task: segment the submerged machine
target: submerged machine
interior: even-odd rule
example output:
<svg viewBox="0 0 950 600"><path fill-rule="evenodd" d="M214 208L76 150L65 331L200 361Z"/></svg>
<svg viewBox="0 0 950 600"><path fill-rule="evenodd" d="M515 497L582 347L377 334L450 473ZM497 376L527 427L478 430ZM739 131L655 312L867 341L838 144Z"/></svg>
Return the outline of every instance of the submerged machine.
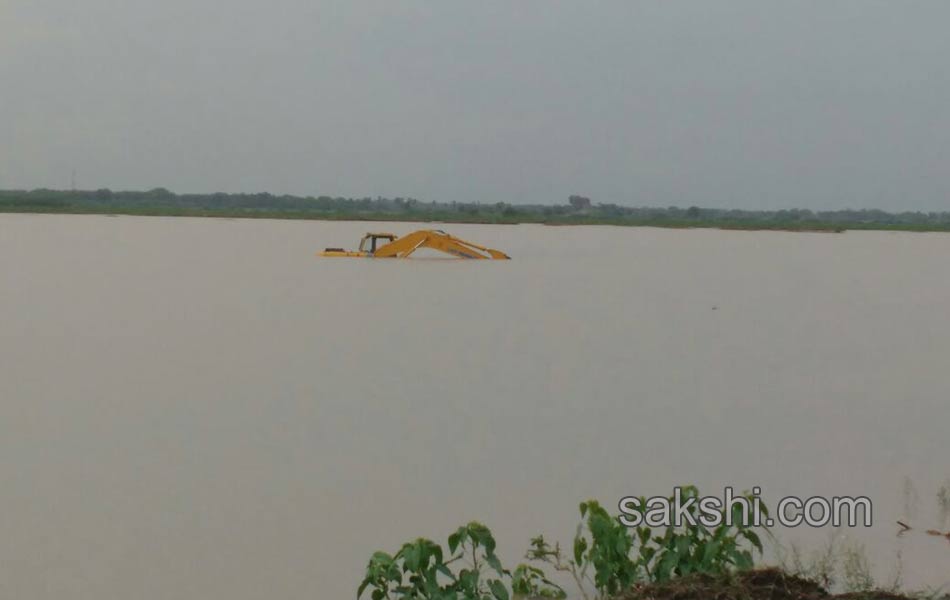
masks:
<svg viewBox="0 0 950 600"><path fill-rule="evenodd" d="M447 253L460 258L473 259L511 259L505 253L454 237L440 230L420 230L398 238L392 233L368 233L362 238L358 251L349 251L338 248L326 248L320 255L328 257L404 258L408 257L420 248L429 248Z"/></svg>

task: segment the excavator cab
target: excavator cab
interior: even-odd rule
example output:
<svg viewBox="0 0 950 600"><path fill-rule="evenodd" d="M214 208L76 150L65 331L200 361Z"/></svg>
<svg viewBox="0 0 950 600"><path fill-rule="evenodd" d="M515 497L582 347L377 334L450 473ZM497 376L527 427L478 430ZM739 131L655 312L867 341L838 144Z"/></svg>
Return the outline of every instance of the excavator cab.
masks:
<svg viewBox="0 0 950 600"><path fill-rule="evenodd" d="M395 241L396 237L394 234L388 233L367 233L362 239L359 246L359 251L371 255L375 254L377 247ZM378 243L381 239L383 243Z"/></svg>

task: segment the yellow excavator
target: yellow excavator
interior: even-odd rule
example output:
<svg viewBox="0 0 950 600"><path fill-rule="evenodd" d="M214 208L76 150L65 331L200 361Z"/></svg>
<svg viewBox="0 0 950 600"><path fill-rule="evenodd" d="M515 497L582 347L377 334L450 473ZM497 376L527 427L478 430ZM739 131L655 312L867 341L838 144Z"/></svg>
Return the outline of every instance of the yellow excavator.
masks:
<svg viewBox="0 0 950 600"><path fill-rule="evenodd" d="M349 251L339 248L326 248L320 255L326 257L403 258L408 257L420 248L429 248L441 251L460 258L473 259L511 259L505 253L454 237L440 230L420 230L398 238L392 233L368 233L362 238L358 251Z"/></svg>

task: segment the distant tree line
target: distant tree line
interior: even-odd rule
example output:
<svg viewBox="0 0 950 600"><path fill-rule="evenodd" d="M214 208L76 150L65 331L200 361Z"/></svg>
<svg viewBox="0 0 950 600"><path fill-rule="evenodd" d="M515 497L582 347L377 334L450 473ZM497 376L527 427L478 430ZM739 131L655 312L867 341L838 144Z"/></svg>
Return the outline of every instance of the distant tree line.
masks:
<svg viewBox="0 0 950 600"><path fill-rule="evenodd" d="M104 189L87 191L35 190L0 190L0 212L120 213L139 214L167 214L332 219L362 219L518 223L594 223L671 226L716 226L746 228L789 228L802 229L855 228L950 229L950 212L925 212L917 211L889 212L873 209L851 209L814 211L806 209L771 210L750 210L689 207L634 207L594 202L586 196L571 194L563 205L513 204L505 202L471 203L423 201L409 197L384 198L380 197L346 198L342 197L273 195L268 193L242 194L175 194L163 187L146 191L115 191Z"/></svg>

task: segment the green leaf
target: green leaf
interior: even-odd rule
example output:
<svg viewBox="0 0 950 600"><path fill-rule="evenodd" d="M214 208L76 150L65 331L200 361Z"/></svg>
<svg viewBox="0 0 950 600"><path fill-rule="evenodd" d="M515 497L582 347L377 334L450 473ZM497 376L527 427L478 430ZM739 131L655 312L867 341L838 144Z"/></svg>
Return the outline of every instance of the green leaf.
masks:
<svg viewBox="0 0 950 600"><path fill-rule="evenodd" d="M761 554L763 551L763 547L760 539L758 535L754 532L750 530L744 530L743 534Z"/></svg>
<svg viewBox="0 0 950 600"><path fill-rule="evenodd" d="M456 578L454 574L445 564L440 563L436 565L437 571L447 577L454 582Z"/></svg>
<svg viewBox="0 0 950 600"><path fill-rule="evenodd" d="M639 527L637 532L641 545L648 543L651 538L652 534L652 530L647 527Z"/></svg>
<svg viewBox="0 0 950 600"><path fill-rule="evenodd" d="M705 565L709 566L716 557L720 547L720 543L714 540L705 544L702 561Z"/></svg>
<svg viewBox="0 0 950 600"><path fill-rule="evenodd" d="M580 536L575 538L574 543L574 558L576 565L581 566L584 564L584 554L588 547L586 538Z"/></svg>
<svg viewBox="0 0 950 600"><path fill-rule="evenodd" d="M451 534L448 538L448 546L451 554L454 554L460 542L460 532L455 532L457 533Z"/></svg>
<svg viewBox="0 0 950 600"><path fill-rule="evenodd" d="M420 563L421 551L417 543L404 547L403 557L404 571L417 571Z"/></svg>
<svg viewBox="0 0 950 600"><path fill-rule="evenodd" d="M616 553L620 555L624 555L628 552L629 546L629 540L624 536L619 536L615 541L615 549Z"/></svg>
<svg viewBox="0 0 950 600"><path fill-rule="evenodd" d="M490 554L485 556L485 561L500 575L504 575L505 571L500 561L494 554Z"/></svg>
<svg viewBox="0 0 950 600"><path fill-rule="evenodd" d="M688 556L690 549L690 539L687 537L681 536L676 538L675 544L676 552L679 556Z"/></svg>
<svg viewBox="0 0 950 600"><path fill-rule="evenodd" d="M498 600L509 600L509 595L507 590L502 582L497 580L489 580L489 587L494 597Z"/></svg>

